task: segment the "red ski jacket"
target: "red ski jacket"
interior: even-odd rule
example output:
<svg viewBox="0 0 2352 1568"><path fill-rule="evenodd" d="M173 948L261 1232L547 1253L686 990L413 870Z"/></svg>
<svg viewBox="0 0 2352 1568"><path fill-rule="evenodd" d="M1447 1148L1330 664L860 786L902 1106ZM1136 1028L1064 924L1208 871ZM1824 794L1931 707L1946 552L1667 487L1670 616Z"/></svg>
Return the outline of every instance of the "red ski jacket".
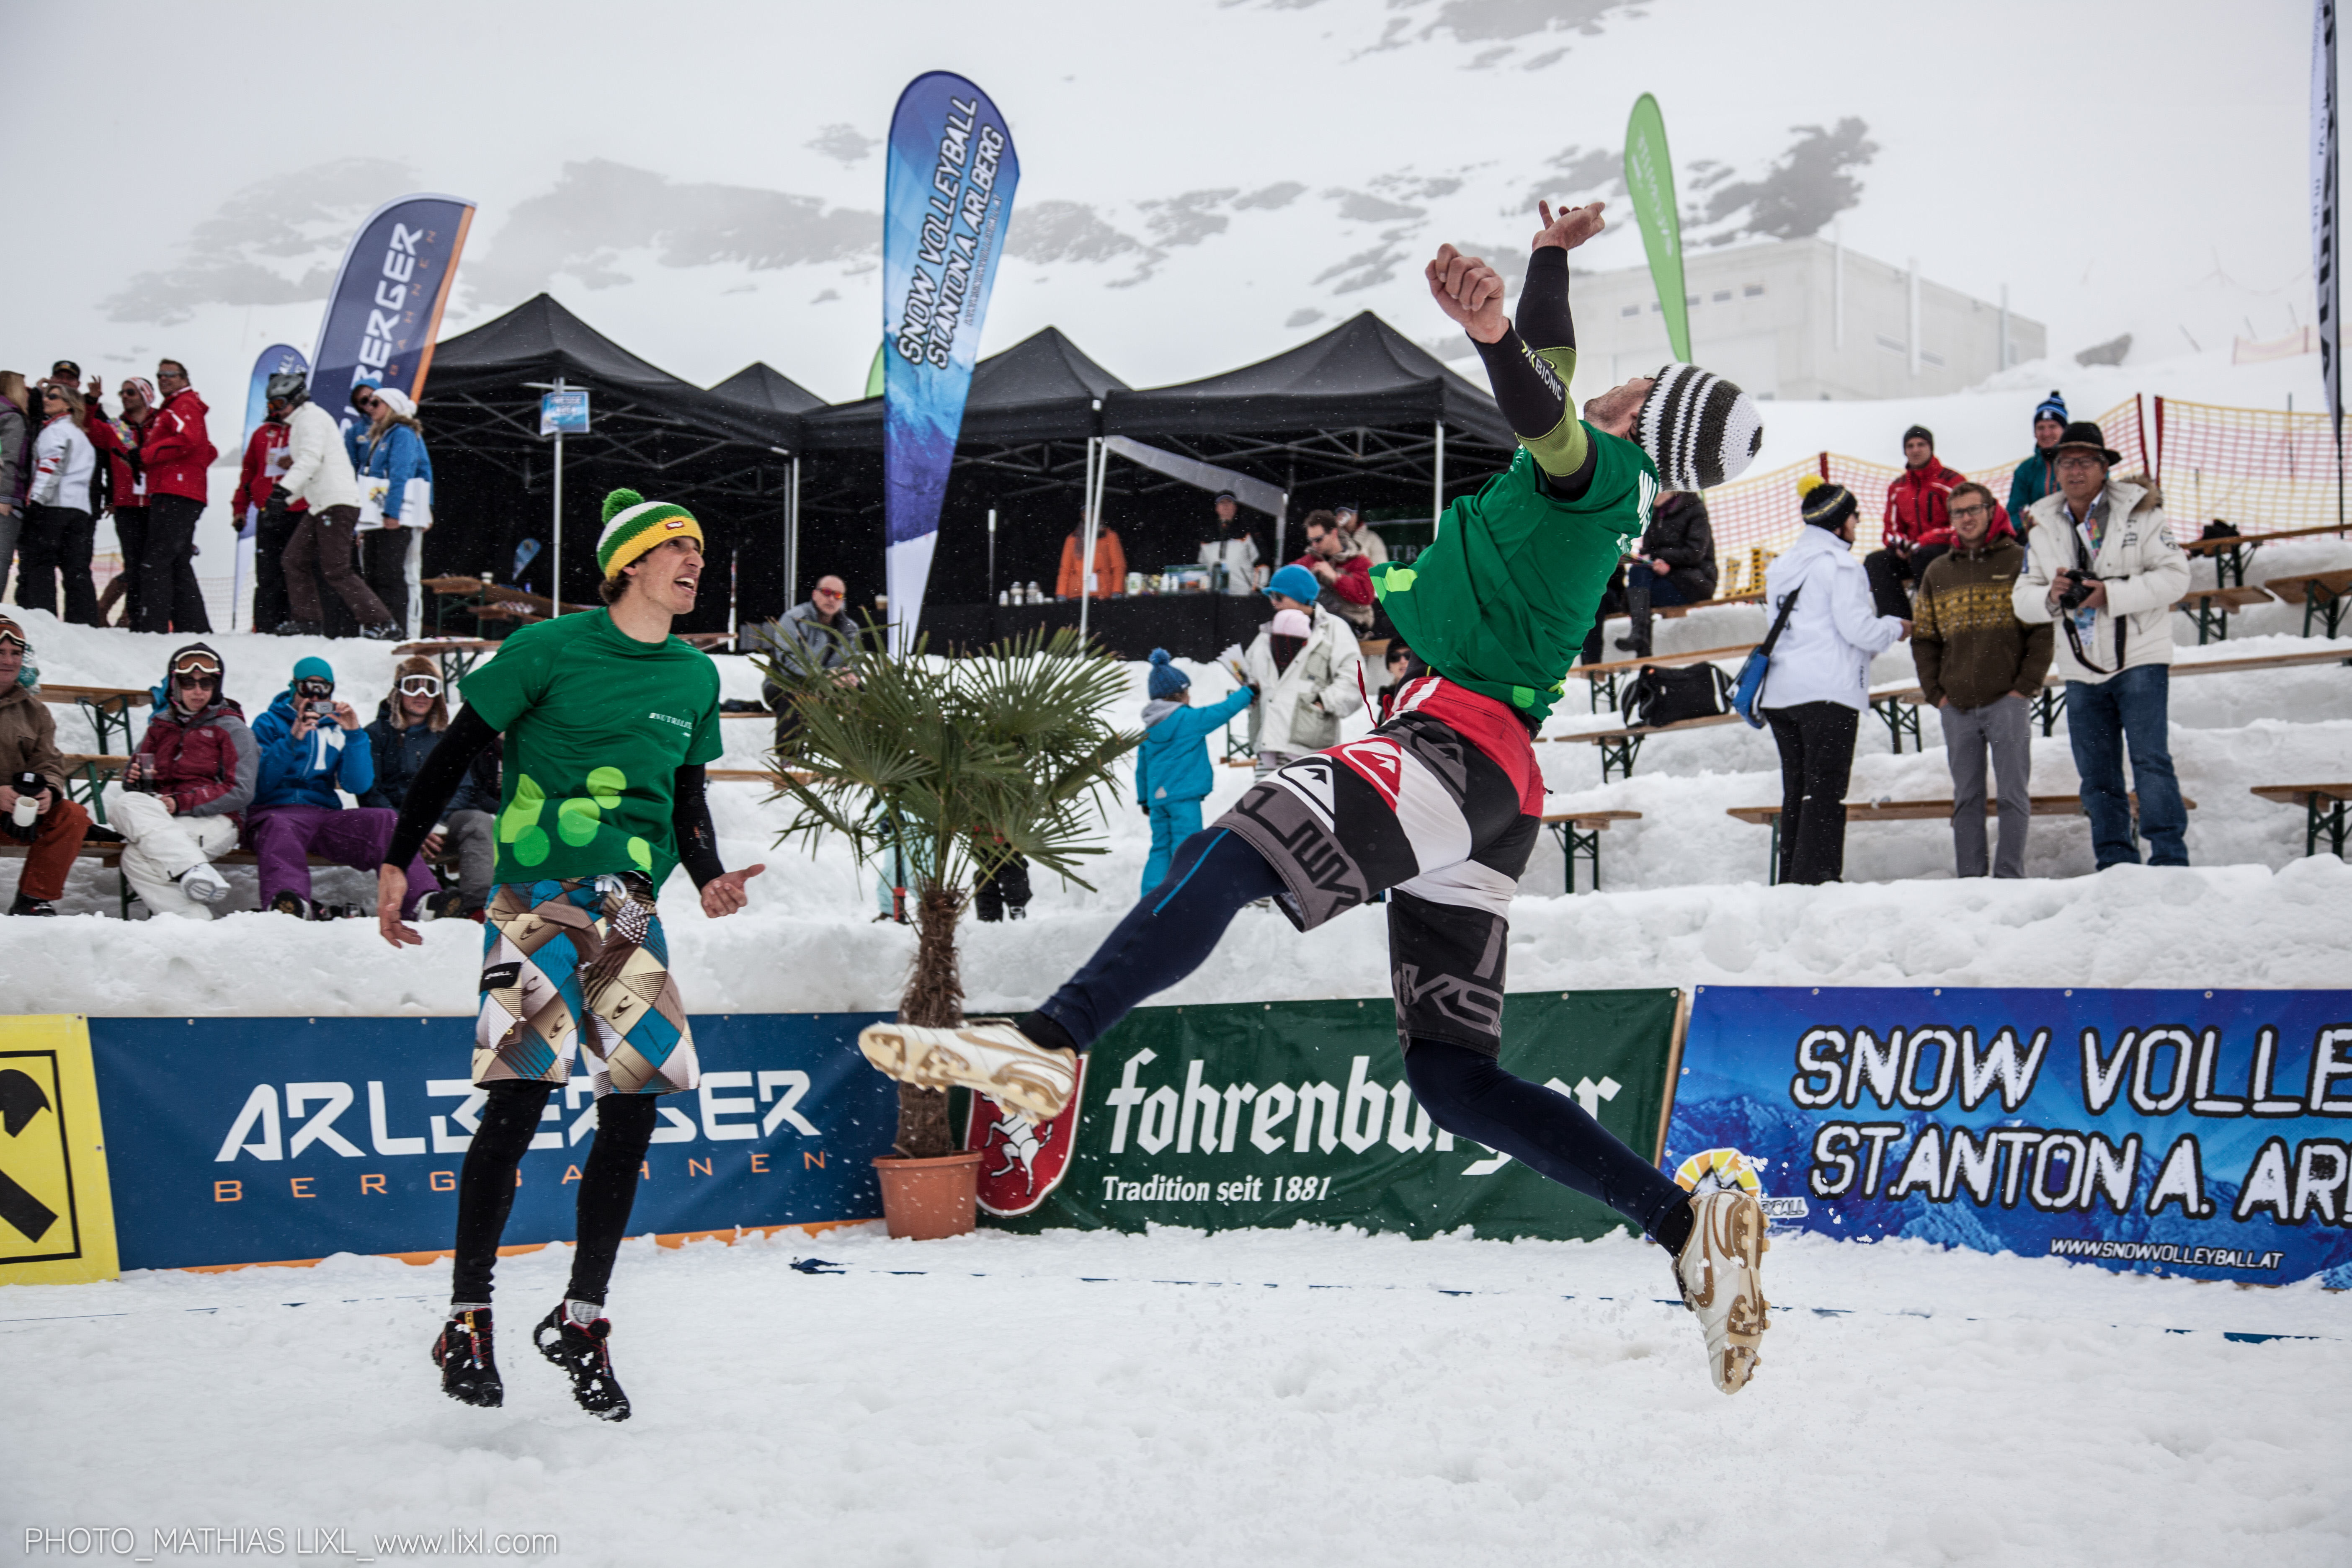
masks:
<svg viewBox="0 0 2352 1568"><path fill-rule="evenodd" d="M193 388L186 388L169 398L147 424L142 436L142 458L147 476L147 499L166 495L203 501L208 500L205 470L218 453L206 434L207 405Z"/></svg>
<svg viewBox="0 0 2352 1568"><path fill-rule="evenodd" d="M231 502L241 529L246 508L263 508L286 465L282 461L272 464L273 455L286 449L290 433L286 424L266 418L253 431L244 455L239 481ZM307 502L299 499L289 503L288 511L299 513L308 511Z"/></svg>
<svg viewBox="0 0 2352 1568"><path fill-rule="evenodd" d="M1914 545L1951 543L1951 532L1948 519L1948 497L1953 489L1966 480L1966 476L1932 458L1918 468L1906 468L1889 486L1883 533L1890 546L1897 538Z"/></svg>
<svg viewBox="0 0 2352 1568"><path fill-rule="evenodd" d="M171 796L175 815L185 816L227 816L242 824L242 812L249 805L257 778L258 752L236 702L220 699L194 715L184 714L167 700L152 716L137 752L154 770L157 792Z"/></svg>
<svg viewBox="0 0 2352 1568"><path fill-rule="evenodd" d="M1336 568L1336 576L1329 585L1339 598L1351 605L1369 605L1374 602L1375 595L1370 573L1370 563L1368 557L1359 553L1332 562L1309 551L1292 563L1312 570L1318 562Z"/></svg>

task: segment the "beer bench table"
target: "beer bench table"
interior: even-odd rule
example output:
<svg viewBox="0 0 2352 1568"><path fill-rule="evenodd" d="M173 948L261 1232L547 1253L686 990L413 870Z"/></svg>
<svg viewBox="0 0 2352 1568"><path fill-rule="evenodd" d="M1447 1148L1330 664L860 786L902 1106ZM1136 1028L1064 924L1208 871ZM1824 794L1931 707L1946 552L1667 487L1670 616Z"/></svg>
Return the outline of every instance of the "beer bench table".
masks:
<svg viewBox="0 0 2352 1568"><path fill-rule="evenodd" d="M459 687L467 674L485 658L494 654L502 646L499 640L467 638L436 637L400 644L391 651L402 657L427 657L436 658L445 687ZM706 651L730 639L726 632L684 633L681 639ZM584 606L570 606L574 612ZM723 717L740 716L726 712ZM760 716L769 716L763 709Z"/></svg>
<svg viewBox="0 0 2352 1568"><path fill-rule="evenodd" d="M785 777L803 784L810 783L815 775L803 770L793 770L783 775L765 769L730 769L710 768L706 770L705 776L708 781L728 783L749 783L779 785Z"/></svg>
<svg viewBox="0 0 2352 1568"><path fill-rule="evenodd" d="M544 619L554 611L551 599L497 584L483 576L451 575L425 579L422 585L436 595L434 620L436 632L450 615L468 615L479 620ZM585 605L564 605L566 614L593 608Z"/></svg>
<svg viewBox="0 0 2352 1568"><path fill-rule="evenodd" d="M1671 619L1679 618L1699 609L1736 605L1754 605L1762 603L1765 592L1760 588L1745 593L1717 597L1694 603L1672 605L1654 605L1652 613L1654 616Z"/></svg>
<svg viewBox="0 0 2352 1568"><path fill-rule="evenodd" d="M63 754L62 760L67 769L66 795L89 808L95 823L107 826L102 793L104 784L118 781L130 758L99 752L95 754Z"/></svg>
<svg viewBox="0 0 2352 1568"><path fill-rule="evenodd" d="M2333 649L2316 649L2224 658L2177 661L2170 666L2172 678L2224 673L2243 673L2327 664L2352 665L2352 653ZM2056 717L2065 710L2064 679L2054 673L2045 677L2044 685L2035 698L2034 714L2046 739L2053 733ZM1925 697L1916 684L1891 689L1873 689L1873 707L1885 719L1887 710L1898 705L1912 708L1909 732L1917 737L1917 710Z"/></svg>
<svg viewBox="0 0 2352 1568"><path fill-rule="evenodd" d="M2198 627L2200 647L2210 640L2227 640L2230 613L2275 602L2268 586L2225 585L2209 589L2193 589L2172 605L2175 610L2189 616Z"/></svg>
<svg viewBox="0 0 2352 1568"><path fill-rule="evenodd" d="M1574 866L1579 856L1584 857L1590 868L1591 891L1600 891L1598 852L1599 835L1615 822L1639 820L1643 813L1624 810L1548 812L1538 819L1560 845L1564 858L1565 892L1574 894Z"/></svg>
<svg viewBox="0 0 2352 1568"><path fill-rule="evenodd" d="M1623 659L1575 667L1570 674L1588 679L1591 712L1601 712L1604 702L1613 710L1619 700L1619 676L1638 673L1643 667L1683 668L1698 664L1744 658L1755 645L1742 645L1735 647Z"/></svg>
<svg viewBox="0 0 2352 1568"><path fill-rule="evenodd" d="M2305 806L2306 813L2306 857L2318 854L2318 840L2323 832L2328 837L2331 852L2340 858L2344 858L2347 836L2347 803L2352 803L2352 782L2343 784L2254 786L2250 791L2253 795L2284 805Z"/></svg>
<svg viewBox="0 0 2352 1568"><path fill-rule="evenodd" d="M2217 584L2245 586L2245 564L2254 550L2266 543L2300 538L2341 534L2342 530L2334 526L2324 525L2261 534L2231 535L2187 542L2180 545L2185 554L2211 556L2216 565Z"/></svg>
<svg viewBox="0 0 2352 1568"><path fill-rule="evenodd" d="M129 880L121 871L121 843L84 843L77 854L79 860L96 860L100 868L118 873L118 899L121 918L127 920L133 895ZM212 858L210 863L216 867L254 867L259 864L258 857L242 849ZM30 847L0 839L0 859L22 859L28 854ZM336 860L305 857L312 869L352 868ZM226 910L222 912L257 912L249 910Z"/></svg>
<svg viewBox="0 0 2352 1568"><path fill-rule="evenodd" d="M138 706L152 704L152 693L147 689L71 685L43 682L37 693L43 701L62 704L69 701L79 706L93 725L100 753L110 752L110 736L120 734L126 754L132 750L131 712Z"/></svg>
<svg viewBox="0 0 2352 1568"><path fill-rule="evenodd" d="M1643 740L1654 735L1682 731L1742 721L1737 712L1724 712L1659 726L1633 726L1538 738L1556 743L1588 742L1601 747L1604 784L1617 773L1630 777Z"/></svg>
<svg viewBox="0 0 2352 1568"><path fill-rule="evenodd" d="M2309 637L2315 615L2324 622L2326 637L2332 640L2338 635L2347 599L2352 599L2352 569L2273 577L2262 584L2266 591L2290 605L2301 604L2305 610L2303 635Z"/></svg>
<svg viewBox="0 0 2352 1568"><path fill-rule="evenodd" d="M1849 827L1856 823L1929 820L1949 821L1955 803L1946 799L1853 803L1846 804L1846 823ZM1772 830L1767 885L1777 885L1780 806L1727 807L1727 815L1753 825L1769 825ZM2030 796L2032 816L2084 816L2078 795ZM1998 798L1989 791L1985 810L1989 818L1997 816ZM2137 843L2137 794L2128 796L2133 813L2135 837ZM2184 809L2196 810L2197 802L2183 796Z"/></svg>

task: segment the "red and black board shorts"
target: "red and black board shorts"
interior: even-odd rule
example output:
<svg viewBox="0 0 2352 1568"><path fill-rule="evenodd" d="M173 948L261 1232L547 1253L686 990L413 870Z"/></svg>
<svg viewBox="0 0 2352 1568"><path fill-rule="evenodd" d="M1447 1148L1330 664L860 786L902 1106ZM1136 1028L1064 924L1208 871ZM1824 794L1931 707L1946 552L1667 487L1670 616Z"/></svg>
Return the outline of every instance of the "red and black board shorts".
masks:
<svg viewBox="0 0 2352 1568"><path fill-rule="evenodd" d="M1424 677L1401 690L1390 719L1369 736L1304 757L1259 780L1214 826L1241 837L1275 868L1286 888L1277 905L1304 931L1388 889L1391 977L1401 1043L1418 1037L1444 1039L1493 1055L1499 1054L1508 905L1538 837L1544 790L1526 726L1505 704L1436 677Z"/></svg>

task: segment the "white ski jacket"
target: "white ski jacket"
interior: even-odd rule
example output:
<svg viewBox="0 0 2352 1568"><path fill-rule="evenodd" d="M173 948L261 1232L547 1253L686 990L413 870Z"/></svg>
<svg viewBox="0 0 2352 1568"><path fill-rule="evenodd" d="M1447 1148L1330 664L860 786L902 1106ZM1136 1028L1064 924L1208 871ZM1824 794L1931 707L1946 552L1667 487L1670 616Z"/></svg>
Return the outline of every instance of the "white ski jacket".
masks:
<svg viewBox="0 0 2352 1568"><path fill-rule="evenodd" d="M287 418L289 465L281 482L296 500L305 500L314 515L334 506L359 506L361 496L357 479L337 421L314 402L306 400L292 410Z"/></svg>
<svg viewBox="0 0 2352 1568"><path fill-rule="evenodd" d="M2067 680L2096 684L2129 667L2173 662L2172 606L2189 590L2190 575L2188 556L2173 538L2158 488L2145 479L2110 480L2094 507L2106 505L2108 519L2099 548L2092 552L2085 531L2074 521L2062 492L2047 496L2028 510L2033 526L2025 540L2029 558L2012 590L2014 612L2025 623L2057 625L2053 671ZM2105 582L2107 606L2095 613L2088 632L2076 630L2084 651L2100 668L2087 668L2066 635L2065 615L2050 605L2050 586L2060 570L2084 566ZM2118 628L2122 634L2122 664L2116 662Z"/></svg>
<svg viewBox="0 0 2352 1568"><path fill-rule="evenodd" d="M1806 526L1796 542L1768 567L1764 608L1774 617L1790 594L1801 590L1770 658L1759 700L1760 708L1781 709L1815 701L1832 701L1861 710L1868 709L1871 659L1902 637L1903 622L1877 615L1864 568L1845 541L1823 528Z"/></svg>
<svg viewBox="0 0 2352 1568"><path fill-rule="evenodd" d="M1269 628L1261 628L1244 657L1244 668L1249 681L1260 693L1252 719L1255 750L1295 755L1317 752L1338 742L1340 720L1363 708L1360 654L1351 627L1341 618L1319 607L1311 610L1311 633L1286 671L1276 669Z"/></svg>
<svg viewBox="0 0 2352 1568"><path fill-rule="evenodd" d="M91 511L90 489L95 468L95 449L89 438L68 416L58 415L43 426L33 445L33 472L27 500L35 504L83 511Z"/></svg>

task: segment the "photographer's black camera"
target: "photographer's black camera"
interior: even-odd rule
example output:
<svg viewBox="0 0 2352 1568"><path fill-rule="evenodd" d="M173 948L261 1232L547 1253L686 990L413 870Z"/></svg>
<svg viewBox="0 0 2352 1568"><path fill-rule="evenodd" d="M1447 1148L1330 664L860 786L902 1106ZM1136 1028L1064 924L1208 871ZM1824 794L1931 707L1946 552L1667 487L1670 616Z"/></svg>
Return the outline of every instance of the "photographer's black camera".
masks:
<svg viewBox="0 0 2352 1568"><path fill-rule="evenodd" d="M2079 569L2067 568L2057 574L2065 582L2055 595L2055 602L2061 609L2070 612L2080 608L2091 594L2090 584L2101 581L2097 574Z"/></svg>

